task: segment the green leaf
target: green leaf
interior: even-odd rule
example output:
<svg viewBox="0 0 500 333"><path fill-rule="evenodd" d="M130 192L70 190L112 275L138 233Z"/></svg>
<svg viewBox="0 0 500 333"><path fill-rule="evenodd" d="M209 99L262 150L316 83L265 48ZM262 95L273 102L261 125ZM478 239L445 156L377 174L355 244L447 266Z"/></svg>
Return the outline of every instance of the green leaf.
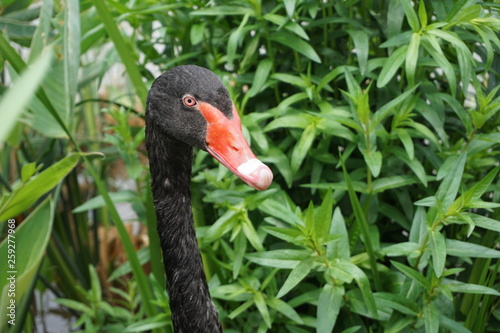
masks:
<svg viewBox="0 0 500 333"><path fill-rule="evenodd" d="M28 181L12 192L4 195L1 201L0 214L0 220L5 220L13 217L28 209L30 207L43 195L57 185L77 164L80 158L80 154L72 154L57 162L39 174L33 177Z"/></svg>
<svg viewBox="0 0 500 333"><path fill-rule="evenodd" d="M145 105L148 92L144 83L135 59L134 58L134 54L125 41L121 33L118 29L118 26L103 0L92 0L93 3L102 23L103 23L108 34L126 69L128 75L138 96L143 104ZM196 12L202 11L200 9Z"/></svg>
<svg viewBox="0 0 500 333"><path fill-rule="evenodd" d="M249 260L260 265L279 268L286 269L292 269L296 267L299 263L305 259L310 257L310 252L306 250L298 250L284 249L282 250L277 250L255 253L247 254L245 257Z"/></svg>
<svg viewBox="0 0 500 333"><path fill-rule="evenodd" d="M204 241L208 242L212 242L218 239L225 234L233 229L234 225L238 222L240 211L235 209L229 209L213 224L210 227L205 234Z"/></svg>
<svg viewBox="0 0 500 333"><path fill-rule="evenodd" d="M190 15L195 16L237 16L249 14L253 16L256 15L252 8L248 7L228 5L221 5L219 6L201 8L193 11L190 11Z"/></svg>
<svg viewBox="0 0 500 333"><path fill-rule="evenodd" d="M418 316L420 312L419 306L416 302L398 294L386 292L378 292L374 294L374 296L379 308L388 307L402 313L406 315L414 316Z"/></svg>
<svg viewBox="0 0 500 333"><path fill-rule="evenodd" d="M412 280L418 283L426 289L429 290L431 289L430 283L421 273L405 265L398 262L394 261L391 260L391 264L397 269L408 277Z"/></svg>
<svg viewBox="0 0 500 333"><path fill-rule="evenodd" d="M323 288L319 296L318 302L317 313L317 321L316 332L320 333L323 332L332 332L334 327L343 302L343 297L345 293L345 290L343 286L335 286L327 282Z"/></svg>
<svg viewBox="0 0 500 333"><path fill-rule="evenodd" d="M320 236L328 234L331 226L333 205L334 204L333 197L331 189L326 192L323 201L319 209L315 215L315 222L314 224L316 235Z"/></svg>
<svg viewBox="0 0 500 333"><path fill-rule="evenodd" d="M192 45L196 45L203 41L206 24L206 22L202 22L193 25L190 30L190 37L191 43Z"/></svg>
<svg viewBox="0 0 500 333"><path fill-rule="evenodd" d="M419 254L420 246L418 243L410 242L403 242L391 245L390 245L386 247L382 248L380 252L384 255L391 256L389 257L398 256L415 256Z"/></svg>
<svg viewBox="0 0 500 333"><path fill-rule="evenodd" d="M447 254L451 256L462 257L488 258L500 258L500 251L496 250L480 245L468 242L450 239L446 239L446 244Z"/></svg>
<svg viewBox="0 0 500 333"><path fill-rule="evenodd" d="M450 291L452 292L466 293L477 294L483 294L487 295L500 296L500 292L499 291L489 287L481 285L468 283L455 283L458 281L453 281L448 284L444 285L451 290Z"/></svg>
<svg viewBox="0 0 500 333"><path fill-rule="evenodd" d="M418 16L423 28L425 28L427 25L427 14L424 0L421 0L420 2L419 0Z"/></svg>
<svg viewBox="0 0 500 333"><path fill-rule="evenodd" d="M33 279L36 279L39 266L43 258L52 230L54 215L54 206L52 200L49 198L39 204L27 218L16 228L10 227L15 224L15 220L8 220L9 226L7 235L0 244L0 258L2 258L2 269L0 269L0 302L3 306L0 307L0 327L6 327L6 322L9 318L7 314L9 310L7 307L11 299L15 299L18 311L21 306L21 301L25 299ZM15 276L15 294L12 298L12 291L9 291L12 276ZM12 258L12 250L16 252ZM8 219L2 218L2 222Z"/></svg>
<svg viewBox="0 0 500 333"><path fill-rule="evenodd" d="M345 274L352 276L355 280L361 292L364 301L366 306L371 313L374 318L378 318L377 308L372 290L371 289L370 282L366 274L357 266L347 261L338 261L333 263L333 267L339 270L344 271Z"/></svg>
<svg viewBox="0 0 500 333"><path fill-rule="evenodd" d="M251 97L252 97L259 93L266 82L268 78L273 65L273 59L267 58L261 61L260 61L255 73L254 78L251 89L246 93Z"/></svg>
<svg viewBox="0 0 500 333"><path fill-rule="evenodd" d="M500 166L498 166L492 170L483 178L476 184L468 190L461 195L460 197L455 200L454 205L456 201L457 202L461 202L463 206L474 208L470 206L475 202L478 201L496 177L500 168Z"/></svg>
<svg viewBox="0 0 500 333"><path fill-rule="evenodd" d="M0 123L0 142L4 142L15 124L17 120L35 94L39 86L49 69L52 58L52 49L48 48L43 54L33 65L26 69L18 79L14 83L12 88L8 89L0 101L0 119L3 119ZM0 42L0 51L2 51L2 57L4 57L3 51L6 51L2 48Z"/></svg>
<svg viewBox="0 0 500 333"><path fill-rule="evenodd" d="M423 316L425 328L425 332L428 333L438 333L439 331L439 312L436 306L433 302L429 302L424 305L424 307Z"/></svg>
<svg viewBox="0 0 500 333"><path fill-rule="evenodd" d="M350 254L349 239L345 222L339 207L336 207L333 215L330 227L329 233L333 235L338 235L342 237L335 242L327 244L327 257L330 259L334 259L334 258L348 261L351 255Z"/></svg>
<svg viewBox="0 0 500 333"><path fill-rule="evenodd" d="M439 187L436 195L436 199L440 207L441 212L445 213L452 204L456 197L460 186L465 165L467 155L465 152L460 155L447 173Z"/></svg>
<svg viewBox="0 0 500 333"><path fill-rule="evenodd" d="M456 75L453 67L444 55L442 50L437 40L434 36L429 34L424 34L425 38L422 38L422 45L425 49L437 63L437 67L441 69L445 74L447 79L450 86L450 90L453 96L456 94L457 83L456 80Z"/></svg>
<svg viewBox="0 0 500 333"><path fill-rule="evenodd" d="M307 34L303 28L297 23L284 16L269 13L265 15L264 14L263 18L279 26L280 28L283 27L289 31L294 33L300 37L306 40L310 40Z"/></svg>
<svg viewBox="0 0 500 333"><path fill-rule="evenodd" d="M275 298L271 298L267 300L267 304L296 323L303 324L303 321L299 315L289 304L285 302L280 299Z"/></svg>
<svg viewBox="0 0 500 333"><path fill-rule="evenodd" d="M418 17L413 8L412 3L410 0L400 0L400 3L405 13L406 18L413 32L418 32L420 29L420 25Z"/></svg>
<svg viewBox="0 0 500 333"><path fill-rule="evenodd" d="M349 198L354 212L356 222L358 226L361 230L363 237L363 241L365 245L366 251L368 254L370 266L373 276L376 288L378 291L381 287L381 283L379 273L377 269L376 256L372 243L370 229L363 210L356 194L350 177L345 166L344 157L340 153L340 158L342 166L343 173L347 186ZM376 312L374 314L376 317Z"/></svg>
<svg viewBox="0 0 500 333"><path fill-rule="evenodd" d="M321 63L321 60L316 52L311 45L306 42L295 35L289 33L284 31L277 31L272 34L268 39L275 41L288 47L300 53L313 61L318 62L316 63Z"/></svg>
<svg viewBox="0 0 500 333"><path fill-rule="evenodd" d="M79 213L87 211L92 210L106 206L106 204L102 196L103 195L98 195L72 210L73 213ZM113 192L109 193L110 197L114 203L140 201L138 194L134 191L128 190Z"/></svg>
<svg viewBox="0 0 500 333"><path fill-rule="evenodd" d="M405 64L405 70L409 85L412 86L415 84L415 73L419 56L419 52L421 36L419 33L413 33L406 53Z"/></svg>
<svg viewBox="0 0 500 333"><path fill-rule="evenodd" d="M381 152L370 150L372 151L361 150L362 153L365 161L370 170L374 177L378 177L380 173L382 165L382 156Z"/></svg>
<svg viewBox="0 0 500 333"><path fill-rule="evenodd" d="M357 30L347 29L346 31L350 36L353 40L360 71L360 74L364 76L367 66L369 49L369 36L365 30Z"/></svg>
<svg viewBox="0 0 500 333"><path fill-rule="evenodd" d="M382 88L386 86L394 76L405 60L406 58L408 47L407 45L404 45L395 50L385 61L377 81L377 88Z"/></svg>
<svg viewBox="0 0 500 333"><path fill-rule="evenodd" d="M446 244L444 236L438 231L434 230L430 232L431 248L434 272L438 278L442 275L445 266L446 258Z"/></svg>
<svg viewBox="0 0 500 333"><path fill-rule="evenodd" d="M272 198L269 198L262 203L258 208L265 213L269 215L277 218L291 225L304 225L302 219L294 213L291 208L277 201Z"/></svg>
<svg viewBox="0 0 500 333"><path fill-rule="evenodd" d="M312 123L306 127L299 140L295 146L292 152L291 161L291 167L293 172L297 172L310 149L316 137L316 123Z"/></svg>
<svg viewBox="0 0 500 333"><path fill-rule="evenodd" d="M272 121L264 128L264 132L272 131L272 130L280 128L300 128L305 129L314 121L315 117L309 114L305 113L299 113L301 114L296 114L283 116L276 119Z"/></svg>
<svg viewBox="0 0 500 333"><path fill-rule="evenodd" d="M283 297L286 294L305 278L311 270L314 263L314 257L309 257L304 259L295 267L293 269L285 281L283 285L279 291L276 297L279 298Z"/></svg>
<svg viewBox="0 0 500 333"><path fill-rule="evenodd" d="M264 249L261 241L251 221L247 218L246 218L241 222L242 224L242 229L246 237L252 246L258 251L264 251Z"/></svg>
<svg viewBox="0 0 500 333"><path fill-rule="evenodd" d="M486 216L479 215L471 213L465 213L468 217L472 218L472 220L475 225L475 226L494 231L499 232L500 232L500 221L486 217Z"/></svg>
<svg viewBox="0 0 500 333"><path fill-rule="evenodd" d="M271 328L271 321L268 308L261 292L255 292L253 296L254 301L257 308L265 323L268 328Z"/></svg>
<svg viewBox="0 0 500 333"><path fill-rule="evenodd" d="M283 0L287 14L287 16L291 18L293 17L295 12L295 8L297 0Z"/></svg>
<svg viewBox="0 0 500 333"><path fill-rule="evenodd" d="M60 304L63 306L68 308L79 312L91 314L93 310L85 304L71 299L65 299L57 298L59 299L54 299L55 302Z"/></svg>
<svg viewBox="0 0 500 333"><path fill-rule="evenodd" d="M406 129L399 128L396 130L396 134L402 143L407 153L409 160L413 160L414 156L414 147L413 143L412 138ZM426 185L426 180L424 184ZM424 173L425 175L425 170Z"/></svg>

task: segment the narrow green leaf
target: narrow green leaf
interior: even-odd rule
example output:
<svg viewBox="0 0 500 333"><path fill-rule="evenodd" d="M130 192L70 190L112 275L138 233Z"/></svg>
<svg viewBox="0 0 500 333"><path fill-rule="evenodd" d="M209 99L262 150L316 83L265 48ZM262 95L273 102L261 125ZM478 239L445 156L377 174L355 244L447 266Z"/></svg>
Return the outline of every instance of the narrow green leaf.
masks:
<svg viewBox="0 0 500 333"><path fill-rule="evenodd" d="M48 48L43 54L33 65L26 69L18 79L14 82L13 87L7 90L0 102L0 119L3 119L0 123L0 142L4 142L15 124L17 120L35 94L39 86L49 69L52 58L52 49ZM2 57L4 57L4 51L1 47Z"/></svg>
<svg viewBox="0 0 500 333"><path fill-rule="evenodd" d="M2 206L0 208L0 220L5 220L13 217L32 206L39 198L58 184L77 164L80 158L80 154L72 154L57 162L36 176L31 178L28 182L24 183L21 187L12 192L7 194L6 200L2 202Z"/></svg>
<svg viewBox="0 0 500 333"><path fill-rule="evenodd" d="M323 288L319 296L318 302L317 313L317 321L316 332L320 333L325 332L332 332L342 305L342 299L345 293L345 290L343 286L335 286L331 284L327 283Z"/></svg>
<svg viewBox="0 0 500 333"><path fill-rule="evenodd" d="M445 285L453 292L466 293L479 294L483 294L496 296L500 296L500 292L498 290L485 286L476 284L468 283L456 283L456 281L452 281L454 282Z"/></svg>
<svg viewBox="0 0 500 333"><path fill-rule="evenodd" d="M438 333L439 331L439 312L436 306L433 302L429 302L425 304L424 303L423 315L425 330L426 333Z"/></svg>
<svg viewBox="0 0 500 333"><path fill-rule="evenodd" d="M63 82L64 86L64 103L65 109L64 120L68 121L72 113L77 88L80 54L80 5L79 7L80 1L76 0L66 0L64 8L64 21L62 37L63 55L62 61L64 70Z"/></svg>
<svg viewBox="0 0 500 333"><path fill-rule="evenodd" d="M256 306L265 323L268 328L271 328L271 319L269 313L269 311L263 296L261 292L255 292L253 298Z"/></svg>
<svg viewBox="0 0 500 333"><path fill-rule="evenodd" d="M411 255L415 256L419 254L420 245L418 243L410 242L403 242L391 245L390 245L386 247L382 248L380 252L384 255L391 256L389 257L398 256L411 256Z"/></svg>
<svg viewBox="0 0 500 333"><path fill-rule="evenodd" d="M206 22L202 22L193 25L190 30L190 37L191 43L192 45L196 45L200 43L200 42L204 40L204 35L206 24Z"/></svg>
<svg viewBox="0 0 500 333"><path fill-rule="evenodd" d="M79 213L99 208L106 206L106 204L102 196L103 195L98 195L72 210L73 213ZM128 202L139 201L140 199L138 195L135 191L127 190L123 191L113 192L109 194L113 202L117 203L122 202Z"/></svg>
<svg viewBox="0 0 500 333"><path fill-rule="evenodd" d="M381 289L381 283L379 273L377 269L376 259L376 255L373 247L371 239L371 235L367 221L365 215L358 198L356 194L350 177L347 171L342 153L340 157L343 173L347 186L349 198L353 209L356 221L358 225L362 232L364 244L369 257L370 267L372 271L376 289L379 290Z"/></svg>
<svg viewBox="0 0 500 333"><path fill-rule="evenodd" d="M100 280L95 268L93 265L89 265L89 272L91 288L91 293L92 301L95 302L100 302L102 299L102 290Z"/></svg>
<svg viewBox="0 0 500 333"><path fill-rule="evenodd" d="M430 232L431 248L434 272L438 278L442 275L445 266L446 258L446 244L444 236L438 231L434 230Z"/></svg>
<svg viewBox="0 0 500 333"><path fill-rule="evenodd" d="M278 31L270 35L270 39L286 46L300 53L313 61L318 62L316 63L321 63L321 60L316 52L311 45L306 42L295 35L289 33L284 31Z"/></svg>
<svg viewBox="0 0 500 333"><path fill-rule="evenodd" d="M398 294L386 292L378 292L374 294L377 304L380 304L379 307L388 307L404 314L412 316L418 316L420 312L419 306L416 302Z"/></svg>
<svg viewBox="0 0 500 333"><path fill-rule="evenodd" d="M316 235L320 236L328 234L332 221L332 213L334 201L333 200L332 190L331 189L326 192L323 201L315 217L315 222L314 226L316 231Z"/></svg>
<svg viewBox="0 0 500 333"><path fill-rule="evenodd" d="M452 256L461 257L489 258L500 258L500 251L496 250L480 245L469 242L462 241L450 239L446 239L446 244L447 254Z"/></svg>
<svg viewBox="0 0 500 333"><path fill-rule="evenodd" d="M6 327L6 321L12 318L6 315L11 311L6 307L13 298L10 290L11 277L15 275L15 289L16 311L20 310L18 307L29 290L33 280L37 278L37 273L51 235L54 216L54 206L52 200L49 198L39 204L27 218L15 229L8 228L16 232L12 233L10 231L0 244L0 258L2 258L2 269L0 269L0 302L3 306L0 307L0 327ZM12 250L15 250L15 255L12 259ZM2 218L2 222L8 219ZM9 221L10 224L15 221Z"/></svg>
<svg viewBox="0 0 500 333"><path fill-rule="evenodd" d="M292 152L291 161L291 167L293 172L297 172L310 149L316 137L316 124L312 123L306 127L299 140L295 146Z"/></svg>
<svg viewBox="0 0 500 333"><path fill-rule="evenodd" d="M391 264L397 269L411 279L418 283L426 289L429 290L431 289L430 283L421 273L405 265L398 262L394 261L391 260Z"/></svg>
<svg viewBox="0 0 500 333"><path fill-rule="evenodd" d="M426 27L428 22L426 9L424 0L421 0L420 2L419 0L418 16L423 28L425 28Z"/></svg>
<svg viewBox="0 0 500 333"><path fill-rule="evenodd" d="M386 61L385 59L384 65L381 70L377 81L377 88L382 88L386 86L391 80L394 76L405 60L408 52L408 45L403 45L394 51Z"/></svg>
<svg viewBox="0 0 500 333"><path fill-rule="evenodd" d="M292 269L296 267L299 263L305 259L310 257L310 252L305 250L297 250L285 249L283 250L277 250L255 253L248 254L245 256L247 259L260 265L278 268L287 269Z"/></svg>
<svg viewBox="0 0 500 333"><path fill-rule="evenodd" d="M263 18L279 26L280 28L283 27L291 32L295 33L298 36L306 40L310 40L307 34L303 28L297 23L284 16L269 13L265 15L264 14Z"/></svg>
<svg viewBox="0 0 500 333"><path fill-rule="evenodd" d="M269 215L277 218L291 225L303 225L303 222L300 217L295 214L291 208L271 198L269 198L262 203L258 208L265 213Z"/></svg>
<svg viewBox="0 0 500 333"><path fill-rule="evenodd" d="M407 130L400 128L396 130L396 134L402 143L407 153L410 160L413 160L414 156L414 147L413 143L412 138L408 132Z"/></svg>
<svg viewBox="0 0 500 333"><path fill-rule="evenodd" d="M464 170L466 159L467 154L465 152L460 155L447 174L440 185L436 194L436 199L439 205L442 212L446 212L452 204L456 197L461 183L462 177Z"/></svg>
<svg viewBox="0 0 500 333"><path fill-rule="evenodd" d="M368 61L369 43L369 36L365 30L357 30L347 29L346 31L350 36L353 40L360 71L360 74L364 76L366 71Z"/></svg>
<svg viewBox="0 0 500 333"><path fill-rule="evenodd" d="M309 257L302 260L291 272L285 281L283 285L279 291L276 297L279 298L283 297L286 294L305 278L311 270L314 263L314 257Z"/></svg>
<svg viewBox="0 0 500 333"><path fill-rule="evenodd" d="M266 82L268 78L273 65L273 59L267 58L261 61L260 61L255 73L254 78L251 89L246 93L251 97L252 97L259 93Z"/></svg>
<svg viewBox="0 0 500 333"><path fill-rule="evenodd" d="M425 49L437 63L437 67L441 69L445 74L447 79L450 86L450 90L453 96L456 94L457 83L456 80L456 74L453 67L444 55L439 43L436 38L432 35L426 34L422 41L422 45Z"/></svg>
<svg viewBox="0 0 500 333"><path fill-rule="evenodd" d="M267 304L293 321L297 323L302 324L303 322L302 318L299 315L289 304L285 302L280 299L275 298L271 298L267 300Z"/></svg>
<svg viewBox="0 0 500 333"><path fill-rule="evenodd" d="M410 0L401 0L400 3L405 13L406 18L413 32L418 32L420 29L420 25L418 17L414 9Z"/></svg>
<svg viewBox="0 0 500 333"><path fill-rule="evenodd" d="M261 241L251 221L247 218L245 218L242 223L242 228L245 235L248 240L253 247L258 251L264 251L264 249Z"/></svg>
<svg viewBox="0 0 500 333"><path fill-rule="evenodd" d="M331 243L327 244L327 257L330 259L334 259L334 258L348 261L351 255L350 254L349 239L345 222L339 207L336 207L333 215L330 227L329 233L333 235L338 235L342 237L338 241Z"/></svg>
<svg viewBox="0 0 500 333"><path fill-rule="evenodd" d="M381 152L377 151L371 151L361 150L362 153L364 158L365 162L369 168L374 177L378 177L380 173L382 165L382 156Z"/></svg>
<svg viewBox="0 0 500 333"><path fill-rule="evenodd" d="M107 32L113 43L126 69L135 90L143 105L145 105L146 99L148 92L144 83L133 55L135 55L125 41L119 30L117 25L103 0L92 0L92 1L101 20L105 27Z"/></svg>
<svg viewBox="0 0 500 333"><path fill-rule="evenodd" d="M241 213L235 209L229 209L213 224L210 227L205 234L204 241L208 242L212 242L218 239L223 235L232 230L234 226L234 224L238 222L238 215Z"/></svg>
<svg viewBox="0 0 500 333"><path fill-rule="evenodd" d="M249 14L253 16L256 15L252 8L248 7L228 5L221 5L219 6L201 8L197 10L190 11L190 15L195 16L239 16Z"/></svg>
<svg viewBox="0 0 500 333"><path fill-rule="evenodd" d="M298 113L300 114L295 114L283 116L276 119L272 121L264 128L264 132L266 132L281 128L300 128L304 129L308 127L315 118L315 117L309 114L305 113Z"/></svg>
<svg viewBox="0 0 500 333"><path fill-rule="evenodd" d="M361 292L364 301L366 306L371 313L374 318L378 318L377 308L372 290L371 289L370 282L366 274L357 266L347 261L338 261L333 264L333 267L339 270L343 270L347 274L354 278Z"/></svg>
<svg viewBox="0 0 500 333"><path fill-rule="evenodd" d="M68 308L79 312L91 314L92 313L92 309L83 303L70 299L65 299L60 298L53 300L57 303L58 303L63 306Z"/></svg>
<svg viewBox="0 0 500 333"><path fill-rule="evenodd" d="M409 85L412 86L415 84L415 73L419 57L419 53L421 36L419 33L413 33L406 53L405 64L405 70Z"/></svg>
<svg viewBox="0 0 500 333"><path fill-rule="evenodd" d="M309 87L311 85L307 82L301 77L294 75L283 73L273 73L270 77L273 79L289 84L292 84L298 87L305 88Z"/></svg>
<svg viewBox="0 0 500 333"><path fill-rule="evenodd" d="M466 213L468 217L472 218L473 222L475 226L494 231L499 232L500 232L500 221L486 217L481 215L470 213Z"/></svg>

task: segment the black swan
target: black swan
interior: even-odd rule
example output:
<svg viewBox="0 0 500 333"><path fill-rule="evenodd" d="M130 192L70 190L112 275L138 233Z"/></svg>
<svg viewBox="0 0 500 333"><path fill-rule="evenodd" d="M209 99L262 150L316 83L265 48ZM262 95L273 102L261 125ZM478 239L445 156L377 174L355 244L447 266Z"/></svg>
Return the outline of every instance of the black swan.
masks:
<svg viewBox="0 0 500 333"><path fill-rule="evenodd" d="M176 333L223 332L218 317L218 312L210 297L203 268L192 217L190 184L193 153L193 147L208 151L215 158L245 182L256 189L263 190L269 186L273 177L271 170L255 157L244 138L241 129L240 119L227 90L217 76L207 69L192 65L174 67L157 78L150 89L147 99L146 116L146 147L148 151L153 195L157 218L157 227L161 244L174 329Z"/></svg>

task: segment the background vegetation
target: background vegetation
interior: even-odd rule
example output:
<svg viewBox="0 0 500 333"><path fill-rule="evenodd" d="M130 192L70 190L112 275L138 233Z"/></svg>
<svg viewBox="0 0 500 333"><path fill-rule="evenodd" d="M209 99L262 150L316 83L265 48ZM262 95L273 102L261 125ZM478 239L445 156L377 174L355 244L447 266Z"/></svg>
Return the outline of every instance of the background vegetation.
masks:
<svg viewBox="0 0 500 333"><path fill-rule="evenodd" d="M227 86L243 119L244 129L256 154L272 167L276 177L270 189L257 194L203 152L196 152L193 183L193 208L209 284L226 332L497 332L500 326L499 281L500 181L498 177L500 145L499 43L498 3L469 0L359 0L337 1L297 0L268 1L250 0L220 1L20 1L4 0L0 6L0 51L1 65L0 134L1 147L0 250L0 332L40 332L50 307L43 299L50 292L58 297L59 310L73 318L73 330L113 332L172 331L149 185L142 115L148 88L158 73L181 64L199 64L216 72ZM7 219L16 219L16 326L6 324Z"/></svg>

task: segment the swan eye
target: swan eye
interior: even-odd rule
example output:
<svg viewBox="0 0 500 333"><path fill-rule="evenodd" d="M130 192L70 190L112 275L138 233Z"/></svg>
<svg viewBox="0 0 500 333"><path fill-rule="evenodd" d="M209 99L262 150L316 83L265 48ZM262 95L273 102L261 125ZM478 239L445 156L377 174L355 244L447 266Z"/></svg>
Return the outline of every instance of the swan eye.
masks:
<svg viewBox="0 0 500 333"><path fill-rule="evenodd" d="M197 102L195 98L189 95L183 97L183 101L184 105L185 105L189 107L195 107L197 104Z"/></svg>

